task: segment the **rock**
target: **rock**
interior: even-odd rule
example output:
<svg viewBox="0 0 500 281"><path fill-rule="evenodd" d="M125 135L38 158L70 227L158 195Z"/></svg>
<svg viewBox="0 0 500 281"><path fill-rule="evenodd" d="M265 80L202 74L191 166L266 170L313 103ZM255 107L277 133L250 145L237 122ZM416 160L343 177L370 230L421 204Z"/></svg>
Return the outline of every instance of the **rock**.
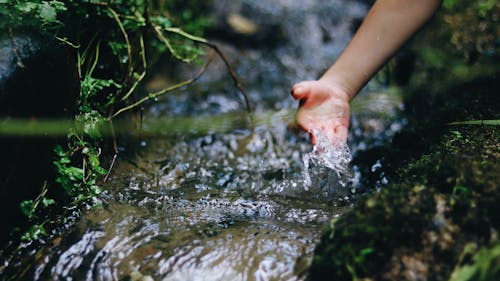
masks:
<svg viewBox="0 0 500 281"><path fill-rule="evenodd" d="M283 14L283 8L272 2L266 2L266 4L250 2L251 1L223 1L219 2L215 1L213 5L213 10L215 25L208 33L209 37L214 37L226 41L231 42L231 44L248 47L272 47L288 40L281 21Z"/></svg>
<svg viewBox="0 0 500 281"><path fill-rule="evenodd" d="M6 33L0 38L0 117L57 117L70 116L74 112L79 91L79 80L75 65L75 60L71 56L68 49L50 35L31 32L15 33L11 36Z"/></svg>
<svg viewBox="0 0 500 281"><path fill-rule="evenodd" d="M258 32L259 28L257 24L251 20L242 16L243 15L237 14L230 14L227 19L227 21L232 30L237 33L251 36Z"/></svg>
<svg viewBox="0 0 500 281"><path fill-rule="evenodd" d="M52 35L31 31L14 31L11 35L7 32L0 36L0 120L5 118L9 119L64 118L70 118L76 108L76 102L79 92L79 81L75 61L67 47L57 41ZM0 219L3 225L0 237L3 242L13 226L19 226L19 221L26 221L18 206L23 200L34 199L39 193L44 181L52 178L54 173L52 163L54 156L53 150L56 144L65 140L49 136L29 137L0 135L0 191L1 195L0 204L2 208Z"/></svg>

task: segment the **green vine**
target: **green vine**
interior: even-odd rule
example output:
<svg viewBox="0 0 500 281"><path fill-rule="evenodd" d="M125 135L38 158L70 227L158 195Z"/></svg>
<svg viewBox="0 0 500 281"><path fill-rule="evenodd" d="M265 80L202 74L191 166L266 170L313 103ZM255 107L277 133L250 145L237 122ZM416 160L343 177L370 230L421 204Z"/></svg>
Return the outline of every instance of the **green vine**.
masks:
<svg viewBox="0 0 500 281"><path fill-rule="evenodd" d="M74 50L81 87L79 101L79 111L75 116L77 126L69 131L66 146L58 146L54 149L55 155L54 166L57 173L56 183L61 186L69 197L72 206L88 203L95 205L103 191L99 183L107 178L117 156L116 140L113 140L114 156L109 167L105 168L101 161L102 130L108 125L113 132L113 120L127 112L137 109L145 103L196 81L212 60L214 53L218 54L225 63L233 80L242 93L250 111L247 96L223 53L213 44L199 36L209 21L200 14L185 13L191 9L186 9L177 17L172 16L176 13L168 8L183 7L178 0L161 1L135 0L90 0L86 1L74 0L47 1L37 0L0 0L0 29L11 31L20 26L41 27L54 33L57 39ZM137 90L147 76L148 70L164 52L170 53L173 58L186 63L196 62L203 65L199 73L192 78L167 87L157 92L140 94ZM44 225L50 220L43 215L57 202L47 196L51 183L46 183L36 200L25 200L20 206L23 212L32 223L32 227L23 236L23 240L34 240L45 234ZM209 47L209 58L203 63L202 57ZM184 23L189 32L185 31L181 28ZM177 22L181 27L172 25Z"/></svg>

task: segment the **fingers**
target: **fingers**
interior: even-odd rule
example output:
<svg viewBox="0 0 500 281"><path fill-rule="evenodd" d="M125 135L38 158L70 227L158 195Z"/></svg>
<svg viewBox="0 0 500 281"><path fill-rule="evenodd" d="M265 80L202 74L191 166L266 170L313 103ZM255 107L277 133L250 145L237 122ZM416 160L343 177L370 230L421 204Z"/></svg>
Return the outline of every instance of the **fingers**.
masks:
<svg viewBox="0 0 500 281"><path fill-rule="evenodd" d="M348 129L346 126L340 125L334 129L335 140L333 140L332 144L344 144L347 142L348 134Z"/></svg>
<svg viewBox="0 0 500 281"><path fill-rule="evenodd" d="M348 134L348 129L346 126L340 125L338 127L326 129L322 128L321 130L314 132L319 135L316 135L309 130L309 133L312 145L316 145L318 139L325 139L332 145L337 146L345 144L347 142Z"/></svg>

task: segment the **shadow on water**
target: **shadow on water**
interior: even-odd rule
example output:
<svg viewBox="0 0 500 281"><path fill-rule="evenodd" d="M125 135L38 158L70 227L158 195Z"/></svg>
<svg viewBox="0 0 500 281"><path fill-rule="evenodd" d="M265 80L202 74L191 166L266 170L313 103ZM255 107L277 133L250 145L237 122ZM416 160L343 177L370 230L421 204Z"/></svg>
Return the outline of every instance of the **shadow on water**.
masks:
<svg viewBox="0 0 500 281"><path fill-rule="evenodd" d="M289 86L302 79L312 79L332 62L350 37L350 24L364 15L365 7L356 2L332 1L328 4L317 1L299 2L276 0L264 2L242 1L238 4L214 6L215 14L236 13L243 15L254 12L256 22L275 14L279 19L285 42L266 49L236 48L225 42L220 42L244 79L256 109L256 125L253 129L243 122L231 120L218 129L199 131L183 128L181 133L171 133L167 125L163 137L149 121L160 117L175 120L189 120L189 116L209 120L215 115L237 112L243 109L217 62L195 87L167 97L145 113L145 123L139 143L121 148L122 153L105 188L107 192L100 207L84 211L79 221L67 231L35 247L28 246L5 265L2 275L10 275L13 280L31 279L44 280L302 280L323 225L351 208L356 192L364 188L359 171L367 167L351 166L351 182L345 186L340 185L334 171L313 165L308 168L312 181L311 188L306 188L304 180L304 158L311 150L307 135L291 126L296 105L289 95ZM358 152L387 142L405 122L397 119L402 103L397 93L387 92L377 93L383 90L375 81L368 85L364 98L352 102L352 124L349 146L354 157ZM377 158L365 164L375 175L377 188L387 183ZM178 69L180 76L190 74L189 66ZM325 38L325 30L330 30L331 38Z"/></svg>

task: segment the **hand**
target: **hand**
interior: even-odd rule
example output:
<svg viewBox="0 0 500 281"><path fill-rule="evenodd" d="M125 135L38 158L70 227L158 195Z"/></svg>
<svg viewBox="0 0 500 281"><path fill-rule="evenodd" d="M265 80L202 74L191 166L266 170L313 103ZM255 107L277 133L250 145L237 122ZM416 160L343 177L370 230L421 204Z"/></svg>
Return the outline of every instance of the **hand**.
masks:
<svg viewBox="0 0 500 281"><path fill-rule="evenodd" d="M324 137L333 145L338 145L345 144L347 140L350 114L349 105L350 95L343 87L320 80L315 81L307 81L296 84L292 87L292 96L301 102L296 117L297 123L306 131L310 133L312 144L316 144L319 134Z"/></svg>

